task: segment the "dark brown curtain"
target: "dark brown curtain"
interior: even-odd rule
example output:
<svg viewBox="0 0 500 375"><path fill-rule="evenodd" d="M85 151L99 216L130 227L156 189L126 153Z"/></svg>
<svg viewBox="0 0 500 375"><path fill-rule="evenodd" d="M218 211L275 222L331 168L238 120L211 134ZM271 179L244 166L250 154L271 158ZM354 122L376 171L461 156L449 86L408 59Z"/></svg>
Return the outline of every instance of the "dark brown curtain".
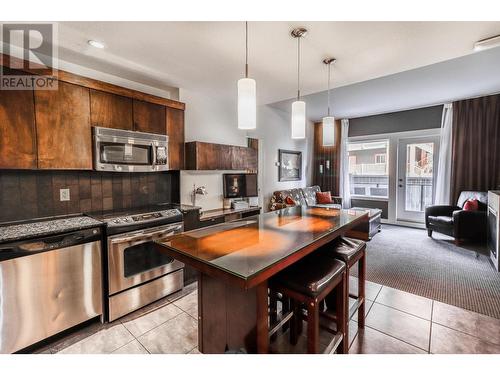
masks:
<svg viewBox="0 0 500 375"><path fill-rule="evenodd" d="M500 188L500 95L493 95L453 102L453 117L451 195L453 203L456 202L461 191L466 190L484 191Z"/></svg>
<svg viewBox="0 0 500 375"><path fill-rule="evenodd" d="M314 124L314 135L313 178L313 185L318 185L322 191L330 191L333 196L338 196L339 192L340 151L341 125L339 120L335 120L335 146L323 146L322 133L322 123L320 122Z"/></svg>

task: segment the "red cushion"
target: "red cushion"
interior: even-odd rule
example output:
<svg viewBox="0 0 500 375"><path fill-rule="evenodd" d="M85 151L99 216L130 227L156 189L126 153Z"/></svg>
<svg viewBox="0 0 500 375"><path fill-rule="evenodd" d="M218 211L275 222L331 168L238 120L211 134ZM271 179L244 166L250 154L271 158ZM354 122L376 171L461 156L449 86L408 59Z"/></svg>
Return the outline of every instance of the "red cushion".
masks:
<svg viewBox="0 0 500 375"><path fill-rule="evenodd" d="M466 201L463 207L463 210L468 211L477 211L479 208L479 204L477 199L470 199Z"/></svg>
<svg viewBox="0 0 500 375"><path fill-rule="evenodd" d="M326 192L316 192L316 199L318 204L324 204L333 203L333 202L330 190Z"/></svg>
<svg viewBox="0 0 500 375"><path fill-rule="evenodd" d="M288 205L296 205L295 201L289 196L288 195L285 199L285 203Z"/></svg>

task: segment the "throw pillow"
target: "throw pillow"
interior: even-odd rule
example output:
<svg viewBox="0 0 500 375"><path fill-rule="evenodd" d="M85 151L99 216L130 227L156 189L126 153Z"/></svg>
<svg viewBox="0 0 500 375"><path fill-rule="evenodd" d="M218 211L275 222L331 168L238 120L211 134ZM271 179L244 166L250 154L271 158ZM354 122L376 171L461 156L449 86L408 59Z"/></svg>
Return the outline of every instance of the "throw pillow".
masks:
<svg viewBox="0 0 500 375"><path fill-rule="evenodd" d="M466 201L463 207L463 210L468 211L477 211L479 208L479 204L477 199L470 199Z"/></svg>
<svg viewBox="0 0 500 375"><path fill-rule="evenodd" d="M328 204L333 202L332 199L331 192L329 191L325 192L316 192L316 199L318 204Z"/></svg>
<svg viewBox="0 0 500 375"><path fill-rule="evenodd" d="M285 199L285 203L288 205L292 205L295 206L296 204L296 202L289 196L288 195Z"/></svg>

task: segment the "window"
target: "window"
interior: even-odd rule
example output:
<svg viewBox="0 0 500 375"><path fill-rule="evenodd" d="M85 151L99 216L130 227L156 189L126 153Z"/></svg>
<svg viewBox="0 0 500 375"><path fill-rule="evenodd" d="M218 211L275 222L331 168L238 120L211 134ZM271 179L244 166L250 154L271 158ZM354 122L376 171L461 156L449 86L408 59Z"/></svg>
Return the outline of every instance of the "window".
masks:
<svg viewBox="0 0 500 375"><path fill-rule="evenodd" d="M375 164L385 164L386 162L386 154L376 154L375 157Z"/></svg>
<svg viewBox="0 0 500 375"><path fill-rule="evenodd" d="M388 172L388 140L376 140L378 141L354 142L350 142L348 146L349 158L349 168L350 186L351 194L356 196L388 198L388 183L389 179Z"/></svg>

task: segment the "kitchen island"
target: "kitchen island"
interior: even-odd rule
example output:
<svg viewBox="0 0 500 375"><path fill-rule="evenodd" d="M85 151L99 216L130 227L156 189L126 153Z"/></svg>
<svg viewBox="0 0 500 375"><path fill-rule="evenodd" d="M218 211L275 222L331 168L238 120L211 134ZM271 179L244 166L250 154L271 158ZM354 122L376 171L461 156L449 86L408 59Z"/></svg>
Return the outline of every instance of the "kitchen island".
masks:
<svg viewBox="0 0 500 375"><path fill-rule="evenodd" d="M169 255L200 271L198 289L199 350L204 353L223 353L228 350L237 350L244 347L248 352L267 353L269 344L268 331L268 279L280 271L343 234L354 226L368 220L368 213L364 211L344 210L299 206L258 215L235 221L182 233L157 242L156 246Z"/></svg>

